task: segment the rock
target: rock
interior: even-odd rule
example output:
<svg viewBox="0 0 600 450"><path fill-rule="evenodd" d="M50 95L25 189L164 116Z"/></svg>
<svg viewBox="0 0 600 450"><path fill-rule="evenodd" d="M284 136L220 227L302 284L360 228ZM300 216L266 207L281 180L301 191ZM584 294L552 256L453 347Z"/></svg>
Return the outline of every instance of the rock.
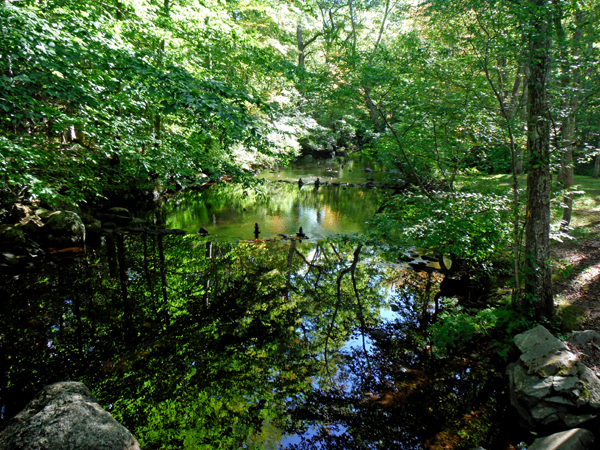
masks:
<svg viewBox="0 0 600 450"><path fill-rule="evenodd" d="M134 218L130 220L129 227L133 229L137 228L140 228L146 225L146 221L140 218Z"/></svg>
<svg viewBox="0 0 600 450"><path fill-rule="evenodd" d="M84 225L88 225L93 223L97 221L98 220L91 215L91 214L84 213L79 215Z"/></svg>
<svg viewBox="0 0 600 450"><path fill-rule="evenodd" d="M110 414L100 407L92 393L80 382L60 382L45 387L18 415L11 420L0 435L0 450L23 450L27 449L48 450L139 450L139 444L133 435L124 427L114 420Z"/></svg>
<svg viewBox="0 0 600 450"><path fill-rule="evenodd" d="M509 382L511 403L531 428L540 425L556 425L566 427L576 426L595 418L600 414L600 382L593 372L577 359L562 342L553 336L542 325L515 337L515 342L523 353L516 363L509 364L507 371Z"/></svg>
<svg viewBox="0 0 600 450"><path fill-rule="evenodd" d="M131 220L131 217L126 215L121 215L110 213L97 213L96 216L103 224L106 222L111 222L116 224L120 226L127 226Z"/></svg>
<svg viewBox="0 0 600 450"><path fill-rule="evenodd" d="M5 224L0 226L0 244L9 244L9 246L16 245L24 244L26 241L24 233L21 227L17 226L9 225Z"/></svg>
<svg viewBox="0 0 600 450"><path fill-rule="evenodd" d="M120 216L124 216L130 218L132 217L131 213L126 208L118 207L115 207L108 209L108 213Z"/></svg>
<svg viewBox="0 0 600 450"><path fill-rule="evenodd" d="M521 360L528 369L528 374L537 373L543 377L560 374L565 375L577 372L576 364L577 360L576 356L570 352L564 343L552 335L547 329L540 325L515 337L515 344L523 353L520 358Z"/></svg>
<svg viewBox="0 0 600 450"><path fill-rule="evenodd" d="M47 237L49 244L68 245L78 243L83 243L85 239L85 227L79 216L75 213L70 211L62 211L57 214L52 215L46 224L45 230L48 234Z"/></svg>
<svg viewBox="0 0 600 450"><path fill-rule="evenodd" d="M580 399L583 396L589 398L589 405L596 409L600 408L600 381L595 375L592 370L587 367L582 363L578 361L577 364L579 371L579 376L581 380L585 383L584 388L580 388L581 394L579 395Z"/></svg>
<svg viewBox="0 0 600 450"><path fill-rule="evenodd" d="M527 447L527 450L587 450L593 448L594 436L590 431L583 429L577 428L536 439L531 445Z"/></svg>
<svg viewBox="0 0 600 450"><path fill-rule="evenodd" d="M600 343L600 334L595 331L591 330L585 330L583 331L576 331L571 334L567 341L571 344L576 346L586 344L590 342L595 341Z"/></svg>
<svg viewBox="0 0 600 450"><path fill-rule="evenodd" d="M102 225L100 221L96 221L85 225L85 229L87 234L100 234L102 230Z"/></svg>

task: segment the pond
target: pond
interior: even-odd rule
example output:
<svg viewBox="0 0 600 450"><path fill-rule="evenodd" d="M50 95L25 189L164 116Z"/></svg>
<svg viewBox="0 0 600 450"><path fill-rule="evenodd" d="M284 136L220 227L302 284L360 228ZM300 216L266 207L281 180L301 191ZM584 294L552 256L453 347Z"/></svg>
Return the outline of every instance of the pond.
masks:
<svg viewBox="0 0 600 450"><path fill-rule="evenodd" d="M382 190L358 186L367 183L368 179L384 180L381 171L373 171L369 164L345 160L336 159L313 162L302 161L285 168L261 172L257 177L269 181L259 188L251 189L236 185L220 185L206 191L185 193L167 200L163 207L167 227L183 229L193 234L203 226L216 238L233 240L254 238L254 224L259 224L260 238L271 238L282 234L295 236L301 226L304 233L312 239L318 239L340 234L355 234L363 231L366 223L375 213L382 200ZM301 178L305 184L296 183ZM320 183L314 184L318 178Z"/></svg>
<svg viewBox="0 0 600 450"><path fill-rule="evenodd" d="M468 448L485 443L487 448L502 448L507 427L504 377L489 360L475 354L458 358L437 358L432 352L421 315L426 277L397 264L382 248L367 246L347 236L362 232L381 198L378 189L304 186L267 182L267 195L252 193L232 184L199 193L181 193L165 202L154 214L164 223L193 232L205 225L211 235L163 236L118 233L106 236L101 246L38 266L35 270L1 273L0 356L4 364L0 382L0 425L13 416L46 384L63 380L83 381L117 420L130 428L145 449L172 448L394 448L403 449ZM268 177L315 178L319 167L301 165L290 171L273 172ZM293 235L301 225L310 240L286 240L277 234ZM253 223L259 223L266 240L252 240Z"/></svg>

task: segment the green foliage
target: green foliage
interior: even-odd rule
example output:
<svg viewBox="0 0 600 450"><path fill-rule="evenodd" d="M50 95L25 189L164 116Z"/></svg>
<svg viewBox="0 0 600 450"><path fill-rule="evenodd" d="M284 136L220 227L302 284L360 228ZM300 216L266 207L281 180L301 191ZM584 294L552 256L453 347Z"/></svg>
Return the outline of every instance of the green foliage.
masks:
<svg viewBox="0 0 600 450"><path fill-rule="evenodd" d="M540 324L533 319L533 310L527 311L516 309L512 306L509 299L502 299L497 305L481 310L472 310L460 308L455 304L448 304L446 309L440 314L437 321L428 328L431 333L431 342L441 356L458 353L462 351L471 351L485 347L495 352L506 361L514 350L513 337Z"/></svg>
<svg viewBox="0 0 600 450"><path fill-rule="evenodd" d="M505 196L490 194L486 195L474 193L439 192L431 199L423 195L406 193L394 196L386 205L385 210L374 219L375 232L391 244L405 248L412 246L431 249L438 253L463 259L473 264L486 264L499 257L509 245L512 237L509 220L510 208L510 200Z"/></svg>
<svg viewBox="0 0 600 450"><path fill-rule="evenodd" d="M17 7L5 2L0 8L0 46L3 56L0 60L0 85L3 93L0 108L4 113L0 126L1 180L5 191L28 187L28 195L53 203L62 198L72 202L90 200L116 190L122 195L152 187L158 179L165 186L173 186L175 181L192 185L201 173L216 177L226 174L240 176L235 148L243 147L246 152L269 152L261 130L269 127L268 123L259 117L269 109L252 92L251 87L238 82L226 83L182 62L176 50L157 55L161 39L159 28L149 27L144 45L138 45L140 26L133 18L116 19L109 14L93 10L90 14L68 8Z"/></svg>
<svg viewBox="0 0 600 450"><path fill-rule="evenodd" d="M450 307L442 312L436 322L430 327L432 344L441 355L447 354L457 350L462 350L465 346L483 338L488 338L494 329L497 327L501 317L500 311L495 308L488 308L473 314L469 311L465 312L456 312L454 308Z"/></svg>

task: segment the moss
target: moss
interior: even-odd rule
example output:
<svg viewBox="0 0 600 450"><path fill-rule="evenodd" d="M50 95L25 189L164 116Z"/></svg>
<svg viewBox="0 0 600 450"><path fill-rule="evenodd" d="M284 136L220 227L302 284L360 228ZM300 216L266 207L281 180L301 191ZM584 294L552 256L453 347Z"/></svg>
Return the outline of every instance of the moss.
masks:
<svg viewBox="0 0 600 450"><path fill-rule="evenodd" d="M560 328L562 332L568 332L579 329L585 317L585 310L579 306L569 305L561 305L557 312L557 316L559 320L560 324Z"/></svg>

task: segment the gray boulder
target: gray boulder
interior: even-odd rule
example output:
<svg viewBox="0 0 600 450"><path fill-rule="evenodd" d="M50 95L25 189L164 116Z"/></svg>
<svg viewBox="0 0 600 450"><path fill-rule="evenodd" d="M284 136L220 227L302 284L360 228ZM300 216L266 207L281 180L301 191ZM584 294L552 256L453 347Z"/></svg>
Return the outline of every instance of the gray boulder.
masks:
<svg viewBox="0 0 600 450"><path fill-rule="evenodd" d="M124 427L115 421L111 415L99 406L94 396L81 382L60 382L46 387L16 416L10 421L6 429L0 433L0 450L81 450L139 450L139 444L133 435Z"/></svg>
<svg viewBox="0 0 600 450"><path fill-rule="evenodd" d="M65 245L79 244L84 242L85 238L85 227L81 219L76 213L69 211L60 211L49 218L44 229L48 234L47 239L50 244Z"/></svg>
<svg viewBox="0 0 600 450"><path fill-rule="evenodd" d="M575 331L569 336L568 341L571 344L576 346L586 344L593 342L600 343L600 335L596 331L590 330L586 330L582 331Z"/></svg>
<svg viewBox="0 0 600 450"><path fill-rule="evenodd" d="M130 212L126 208L120 207L113 207L109 209L108 208L108 213L127 217L131 219L132 216Z"/></svg>
<svg viewBox="0 0 600 450"><path fill-rule="evenodd" d="M531 445L527 447L527 450L590 450L593 448L594 436L590 431L577 428L554 434L544 437L536 439Z"/></svg>
<svg viewBox="0 0 600 450"><path fill-rule="evenodd" d="M563 343L541 325L515 337L515 342L522 354L517 362L510 364L507 368L510 389L511 403L530 427L553 425L564 427L576 427L600 415L600 382L593 372L582 363L577 358Z"/></svg>

